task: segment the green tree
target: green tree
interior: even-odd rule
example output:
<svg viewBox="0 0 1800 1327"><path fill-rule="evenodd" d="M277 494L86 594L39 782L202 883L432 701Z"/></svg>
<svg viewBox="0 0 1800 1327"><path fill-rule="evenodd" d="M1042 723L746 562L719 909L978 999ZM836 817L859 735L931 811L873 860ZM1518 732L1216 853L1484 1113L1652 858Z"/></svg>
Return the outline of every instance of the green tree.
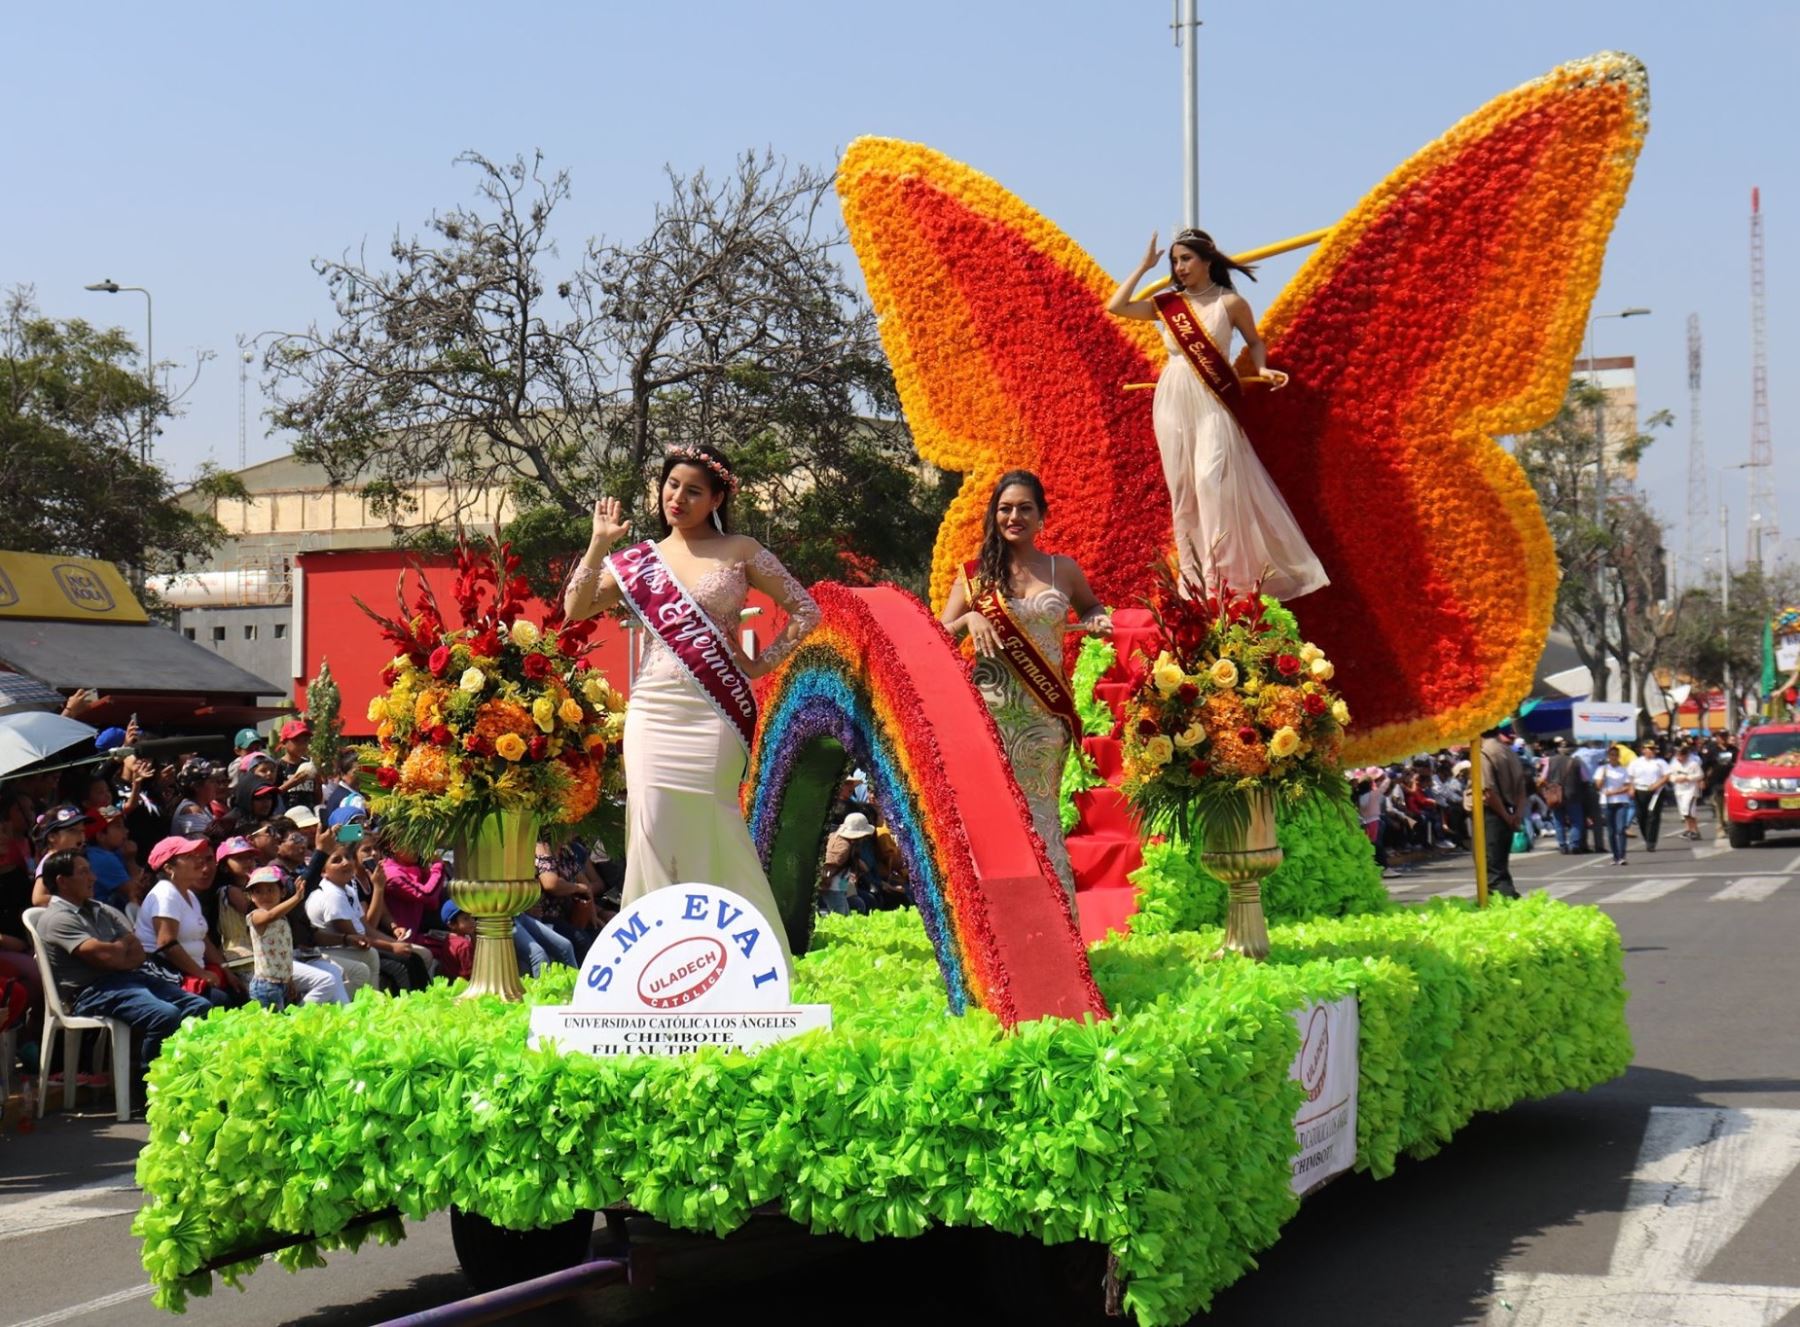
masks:
<svg viewBox="0 0 1800 1327"><path fill-rule="evenodd" d="M477 173L476 201L430 217L424 238L396 236L380 264L358 253L314 263L334 298L333 320L269 342L264 361L274 423L295 433L297 456L322 464L335 482L356 484L396 526L413 526L412 542L440 546L485 489L506 488L516 515L505 531L545 589L556 561L583 547L593 499L609 492L636 508L638 530L651 528L651 485L664 448L674 441L715 441L733 455L747 484L738 504L738 526L773 546L800 576L863 574L922 584L947 494L912 453L871 309L844 273L845 236L822 219L832 214L831 174L759 154L744 154L725 178L672 173L647 235L633 243L589 240L574 263L560 263L553 229L557 210L572 192L567 172L548 172L539 156L500 164L470 152L458 159ZM423 475L456 476L465 502L421 530L405 496Z"/></svg>
<svg viewBox="0 0 1800 1327"><path fill-rule="evenodd" d="M307 686L307 719L311 727L311 738L308 753L309 758L317 767L321 779L335 777L342 729L340 689L330 670L328 661L322 658L319 673Z"/></svg>
<svg viewBox="0 0 1800 1327"><path fill-rule="evenodd" d="M139 448L145 416L168 419L174 412L174 403L147 383L136 345L119 329L100 329L79 319L60 321L42 316L28 287L8 291L0 318L0 531L0 543L13 550L87 557L154 570L178 570L205 557L225 535L212 517L190 511L175 502L177 486L160 466L142 461ZM190 486L212 496L242 495L236 478L207 465Z"/></svg>

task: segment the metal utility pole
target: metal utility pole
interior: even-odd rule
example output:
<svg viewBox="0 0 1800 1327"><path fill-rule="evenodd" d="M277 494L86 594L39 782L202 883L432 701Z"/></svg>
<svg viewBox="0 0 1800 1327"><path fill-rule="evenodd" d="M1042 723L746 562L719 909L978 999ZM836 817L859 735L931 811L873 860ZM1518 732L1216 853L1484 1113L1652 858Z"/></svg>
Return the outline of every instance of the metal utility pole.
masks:
<svg viewBox="0 0 1800 1327"><path fill-rule="evenodd" d="M247 467L247 388L248 368L254 360L254 353L247 349L241 352L239 380L238 457L240 471Z"/></svg>
<svg viewBox="0 0 1800 1327"><path fill-rule="evenodd" d="M1687 322L1688 382L1690 394L1690 434L1686 507L1685 558L1690 583L1697 585L1703 581L1705 556L1703 528L1709 507L1709 489L1701 415L1702 347L1700 321L1697 313L1690 313Z"/></svg>
<svg viewBox="0 0 1800 1327"><path fill-rule="evenodd" d="M88 284L85 289L91 292L109 293L132 292L145 294L146 303L145 375L149 398L146 403L144 414L144 430L140 451L141 459L147 464L152 460L155 425L155 388L153 342L153 307L151 293L145 288L137 286L122 286L108 278L100 282Z"/></svg>
<svg viewBox="0 0 1800 1327"><path fill-rule="evenodd" d="M1198 14L1198 0L1174 0L1174 43L1182 49L1183 85L1183 226L1199 227L1198 128L1198 30L1201 24Z"/></svg>
<svg viewBox="0 0 1800 1327"><path fill-rule="evenodd" d="M1725 694L1727 732L1735 732L1737 728L1737 704L1731 675L1729 618L1730 604L1730 564L1728 546L1728 507L1722 502L1719 509L1719 551L1721 578L1720 587L1721 619L1724 629L1725 653L1723 665L1723 686Z"/></svg>
<svg viewBox="0 0 1800 1327"><path fill-rule="evenodd" d="M1754 546L1749 549L1749 558L1761 568L1761 541L1765 539L1779 549L1779 532L1774 489L1771 427L1768 398L1764 273L1764 241L1759 189L1753 187L1750 223L1750 264L1752 347L1752 407L1747 537Z"/></svg>

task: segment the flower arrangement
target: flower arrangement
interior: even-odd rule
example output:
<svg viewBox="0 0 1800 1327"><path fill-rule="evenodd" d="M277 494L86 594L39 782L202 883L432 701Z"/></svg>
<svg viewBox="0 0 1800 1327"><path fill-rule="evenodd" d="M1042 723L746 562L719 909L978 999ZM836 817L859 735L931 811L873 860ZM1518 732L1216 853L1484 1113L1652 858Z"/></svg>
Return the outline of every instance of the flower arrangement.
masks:
<svg viewBox="0 0 1800 1327"><path fill-rule="evenodd" d="M370 806L400 841L422 851L435 849L492 810L533 815L552 839L599 829L604 795L619 792L617 763L606 758L623 733L624 699L603 676L582 666L594 623L562 623L559 610L542 629L522 615L530 590L507 544L460 549L453 595L462 626L451 627L422 574L409 610L401 577L399 615L385 618L359 603L399 652L381 673L387 692L371 701L368 718L376 724L377 741L361 751L378 784Z"/></svg>
<svg viewBox="0 0 1800 1327"><path fill-rule="evenodd" d="M1222 589L1215 598L1189 585L1186 599L1174 593L1174 581L1166 578L1153 606L1166 645L1153 662L1139 654L1132 663L1133 696L1120 710L1116 731L1123 743L1124 777L1121 789L1149 830L1191 840L1195 830L1221 819L1240 820L1244 792L1268 791L1290 805L1336 776L1351 711L1330 688L1336 667L1320 648L1301 638L1295 617L1271 597Z"/></svg>
<svg viewBox="0 0 1800 1327"><path fill-rule="evenodd" d="M1367 762L1461 740L1507 713L1528 688L1551 622L1559 571L1533 490L1495 436L1534 429L1559 408L1604 257L1648 124L1647 76L1636 58L1611 51L1569 63L1490 102L1401 165L1339 221L1261 321L1270 361L1293 375L1287 390L1251 393L1245 406L1248 433L1333 581L1306 601L1309 628L1339 666L1338 682L1361 720L1345 754ZM990 484L1013 464L1038 470L1048 489L1056 550L1077 557L1103 601L1130 602L1169 544L1168 506L1151 424L1151 393L1123 389L1153 379L1166 358L1154 325L1104 315L1113 279L1054 224L984 174L914 143L860 138L845 152L838 187L912 432L923 458L967 477L939 531L931 577L932 602L942 606L962 562L974 554Z"/></svg>

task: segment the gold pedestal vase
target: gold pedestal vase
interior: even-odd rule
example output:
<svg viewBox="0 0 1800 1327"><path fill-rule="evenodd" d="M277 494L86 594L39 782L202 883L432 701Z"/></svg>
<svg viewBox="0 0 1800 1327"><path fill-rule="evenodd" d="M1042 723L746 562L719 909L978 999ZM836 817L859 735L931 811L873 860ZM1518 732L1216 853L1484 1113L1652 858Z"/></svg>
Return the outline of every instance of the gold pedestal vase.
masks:
<svg viewBox="0 0 1800 1327"><path fill-rule="evenodd" d="M1201 827L1201 864L1227 886L1226 932L1222 947L1212 955L1214 959L1237 953L1259 962L1266 959L1271 949L1260 893L1262 880L1280 866L1284 854L1277 841L1274 796L1267 791L1243 793L1240 806L1206 817Z"/></svg>
<svg viewBox="0 0 1800 1327"><path fill-rule="evenodd" d="M508 1002L521 1002L523 994L513 940L513 919L531 906L542 894L535 861L539 826L534 816L496 810L485 815L453 839L454 864L448 893L457 906L476 920L476 938L471 979L461 999L493 994Z"/></svg>

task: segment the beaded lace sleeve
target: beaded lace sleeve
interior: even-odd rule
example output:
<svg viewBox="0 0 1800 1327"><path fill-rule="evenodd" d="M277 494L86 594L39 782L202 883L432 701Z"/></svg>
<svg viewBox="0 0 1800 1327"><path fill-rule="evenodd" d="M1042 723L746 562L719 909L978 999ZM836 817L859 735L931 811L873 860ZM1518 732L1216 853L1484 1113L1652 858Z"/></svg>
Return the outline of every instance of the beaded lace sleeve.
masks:
<svg viewBox="0 0 1800 1327"><path fill-rule="evenodd" d="M821 613L816 602L802 584L787 571L774 554L765 548L760 550L746 565L749 580L766 593L788 614L789 619L783 630L770 644L760 660L772 668L784 660L821 621Z"/></svg>
<svg viewBox="0 0 1800 1327"><path fill-rule="evenodd" d="M605 567L595 568L578 561L564 588L563 599L565 615L570 622L579 621L594 615Z"/></svg>

